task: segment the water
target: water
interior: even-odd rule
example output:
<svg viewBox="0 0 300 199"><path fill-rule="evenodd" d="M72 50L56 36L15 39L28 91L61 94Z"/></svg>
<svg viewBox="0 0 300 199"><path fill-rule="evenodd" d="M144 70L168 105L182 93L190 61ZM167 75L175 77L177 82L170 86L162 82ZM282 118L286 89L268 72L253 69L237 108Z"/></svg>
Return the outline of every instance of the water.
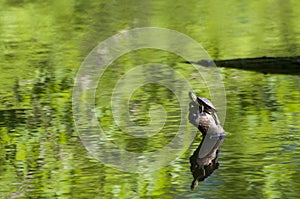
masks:
<svg viewBox="0 0 300 199"><path fill-rule="evenodd" d="M189 190L193 178L189 169L189 158L200 142L202 138L198 133L189 147L189 139L184 140L184 149L163 151L156 156L155 152L172 141L185 117L181 115L180 100L165 86L154 84L146 84L134 91L129 102L129 109L131 120L143 128L151 123L150 119L153 115L153 129L157 129L163 116L161 106L167 115L166 122L159 133L146 137L135 137L121 130L114 120L110 101L111 93L120 77L138 65L153 63L161 63L174 69L188 80L196 93L210 98L208 89L196 70L189 65L180 63L184 59L171 53L159 50L147 49L128 53L117 60L105 71L96 89L95 113L108 138L123 150L137 154L140 159L132 161L139 173L126 172L98 161L84 146L74 126L71 96L75 77L81 63L86 56L98 43L115 34L133 28L147 26L157 26L177 30L191 37L203 45L211 57L219 59L264 56L286 56L299 55L300 36L300 4L295 1L250 2L220 1L213 3L204 1L174 2L128 2L76 1L67 0L46 2L14 1L1 1L0 6L1 47L0 80L0 198L297 198L300 194L300 154L299 150L300 132L300 92L300 76L272 75L222 68L220 72L226 91L226 116L224 125L227 135L221 147L219 158L220 167L193 191ZM188 90L173 79L168 70L163 67L159 73L149 70L145 71L145 77L137 77L137 81L155 77L165 80L179 90L182 98L188 100ZM150 171L147 167L147 155L153 153L150 160L161 161L160 169ZM183 138L193 135L195 128L187 123ZM116 160L118 151L106 149L108 160ZM176 153L181 153L180 157L166 165L167 159ZM126 157L120 156L119 166L125 169ZM117 98L123 92L117 92Z"/></svg>

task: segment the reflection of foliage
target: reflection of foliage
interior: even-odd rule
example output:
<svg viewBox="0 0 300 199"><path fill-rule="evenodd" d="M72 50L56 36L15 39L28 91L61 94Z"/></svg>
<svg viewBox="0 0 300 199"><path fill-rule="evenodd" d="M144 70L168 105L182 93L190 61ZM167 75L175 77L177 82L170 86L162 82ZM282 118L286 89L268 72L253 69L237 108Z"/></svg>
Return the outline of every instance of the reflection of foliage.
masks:
<svg viewBox="0 0 300 199"><path fill-rule="evenodd" d="M223 146L222 171L215 173L221 176L218 182L211 176L211 182L202 186L200 192L190 196L186 192L190 182L187 159L193 152L187 151L183 157L169 167L153 173L129 174L114 170L90 158L74 133L72 118L70 97L74 75L83 58L96 44L121 30L137 27L157 25L177 30L187 34L201 42L214 58L226 58L271 55L299 55L299 1L242 1L238 3L234 1L190 1L184 5L181 1L164 1L160 2L142 1L136 2L77 0L50 1L34 0L5 0L0 3L1 24L0 67L1 72L0 97L0 198L131 198L137 196L141 198L191 198L195 197L212 198L298 198L300 194L299 149L299 123L300 119L299 98L299 77L265 75L233 70L222 70L228 98L227 114L225 129L230 133ZM112 88L117 78L131 67L146 63L162 63L165 58L172 57L167 53L144 50L137 56L128 56L116 63L99 84L99 91L105 92L97 95L99 114L109 136L116 136L121 146L134 152L139 150L148 151L154 150L170 140L174 133L172 127L154 138L142 140L131 138L119 132L111 122L110 101L100 100L112 92L103 88ZM170 93L150 86L137 92L131 104L146 113L149 106L146 102L157 100L168 108L177 102ZM185 66L174 64L178 61L173 56L166 64L179 70L186 78L195 77L196 72ZM209 97L199 77L197 81L191 80L197 94ZM170 111L170 124L177 125L178 111ZM147 121L147 115L141 113L134 118L139 124ZM142 92L153 91L152 95L143 95ZM145 61L140 57L149 57ZM185 195L178 196L179 191Z"/></svg>
<svg viewBox="0 0 300 199"><path fill-rule="evenodd" d="M152 84L146 84L136 90L129 100L128 110L130 115L130 120L136 125L141 127L149 125L151 119L149 113L150 109L158 105L162 106L166 112L167 116L166 122L161 130L156 133L155 135L148 138L136 138L132 136L127 134L120 129L114 124L114 120L111 111L105 111L107 110L111 110L111 106L107 107L103 105L105 102L110 100L106 97L98 98L98 104L99 118L99 122L101 123L101 127L105 130L110 138L114 139L115 144L129 151L139 152L140 153L144 152L157 150L169 143L174 136L177 132L181 118L180 114L180 110L177 99L171 91L164 87L160 85Z"/></svg>
<svg viewBox="0 0 300 199"><path fill-rule="evenodd" d="M227 100L230 104L227 107L227 115L225 129L232 133L225 142L223 150L227 151L230 154L235 151L234 155L227 159L227 154L224 158L223 164L229 164L228 172L236 173L236 176L223 176L222 172L220 174L224 180L240 179L241 183L236 185L241 189L246 188L250 191L258 192L258 187L262 186L264 187L262 195L273 198L286 191L285 186L294 185L294 179L298 174L293 172L294 170L295 162L292 157L298 156L294 146L298 145L300 128L294 120L299 120L300 111L298 106L296 109L295 104L299 104L299 85L296 83L299 77L276 75L266 75L233 70L228 70L225 77L226 86L229 92ZM246 196L248 192L243 192L242 197ZM223 186L222 191L227 190ZM288 150L284 149L288 146Z"/></svg>
<svg viewBox="0 0 300 199"><path fill-rule="evenodd" d="M0 110L1 126L0 132L1 136L0 142L5 148L5 152L8 162L6 163L2 161L1 165L8 167L12 166L16 172L16 177L21 184L12 189L16 195L21 194L25 194L32 195L32 192L36 193L35 189L39 188L43 182L48 182L49 174L45 171L58 168L55 162L49 163L46 167L45 162L48 158L57 158L58 161L64 154L60 145L64 143L72 137L73 131L73 124L71 110L71 93L72 81L68 79L69 74L65 74L60 80L56 78L52 68L44 68L38 70L35 79L33 79L31 89L24 88L24 85L20 85L20 79L16 80L13 92L16 100L11 102L11 105L5 110ZM34 175L40 178L31 179L32 171L36 172ZM51 174L53 179L62 177ZM55 183L49 186L54 187ZM58 85L64 85L61 87Z"/></svg>

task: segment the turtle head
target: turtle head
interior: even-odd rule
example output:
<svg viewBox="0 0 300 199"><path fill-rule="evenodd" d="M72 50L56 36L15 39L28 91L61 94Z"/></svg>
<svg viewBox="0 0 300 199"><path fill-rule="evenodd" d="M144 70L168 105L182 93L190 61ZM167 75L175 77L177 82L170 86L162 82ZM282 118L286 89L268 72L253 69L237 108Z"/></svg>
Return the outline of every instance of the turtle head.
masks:
<svg viewBox="0 0 300 199"><path fill-rule="evenodd" d="M198 103L198 100L196 95L194 94L196 93L190 92L189 91L189 96L190 98L193 102Z"/></svg>

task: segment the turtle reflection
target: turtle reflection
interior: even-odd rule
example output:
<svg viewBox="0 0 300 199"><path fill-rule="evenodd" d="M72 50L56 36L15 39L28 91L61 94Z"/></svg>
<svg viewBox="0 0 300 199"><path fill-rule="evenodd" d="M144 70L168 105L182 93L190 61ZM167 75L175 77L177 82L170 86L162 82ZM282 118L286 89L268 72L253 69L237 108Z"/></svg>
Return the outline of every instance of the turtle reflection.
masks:
<svg viewBox="0 0 300 199"><path fill-rule="evenodd" d="M217 114L216 115L217 110L209 100L203 97L197 97L194 93L190 92L189 95L191 99L189 113L189 122L196 126L202 134L203 137L201 143L190 158L190 162L191 166L190 168L194 178L190 189L195 189L199 181L202 181L213 173L214 170L218 168L219 165L218 160L218 155L220 147L223 141L225 136L225 132L219 121Z"/></svg>

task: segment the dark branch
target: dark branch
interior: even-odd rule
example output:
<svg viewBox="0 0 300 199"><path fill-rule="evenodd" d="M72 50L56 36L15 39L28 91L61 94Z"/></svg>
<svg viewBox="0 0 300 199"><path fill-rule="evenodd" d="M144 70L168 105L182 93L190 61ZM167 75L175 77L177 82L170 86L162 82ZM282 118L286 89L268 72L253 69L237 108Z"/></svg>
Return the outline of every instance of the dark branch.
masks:
<svg viewBox="0 0 300 199"><path fill-rule="evenodd" d="M214 66L213 62L214 63L215 63L217 67L221 67L239 69L260 72L266 74L270 73L275 74L283 74L300 75L300 56L295 56L291 57L268 57L248 58L244 58L224 60L205 60L185 62L183 63L188 63L200 65L205 66L205 67Z"/></svg>

